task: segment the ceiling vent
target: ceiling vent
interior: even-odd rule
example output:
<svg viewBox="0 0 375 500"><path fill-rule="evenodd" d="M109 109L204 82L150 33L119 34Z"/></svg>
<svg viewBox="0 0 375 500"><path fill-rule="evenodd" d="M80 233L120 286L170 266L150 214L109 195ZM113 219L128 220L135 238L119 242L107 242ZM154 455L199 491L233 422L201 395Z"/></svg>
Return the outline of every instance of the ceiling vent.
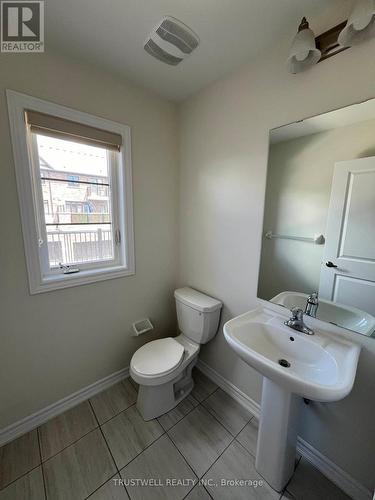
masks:
<svg viewBox="0 0 375 500"><path fill-rule="evenodd" d="M153 30L145 42L144 48L150 55L163 62L170 65L176 66L199 45L199 38L191 29L180 21L172 17L166 16L162 20Z"/></svg>

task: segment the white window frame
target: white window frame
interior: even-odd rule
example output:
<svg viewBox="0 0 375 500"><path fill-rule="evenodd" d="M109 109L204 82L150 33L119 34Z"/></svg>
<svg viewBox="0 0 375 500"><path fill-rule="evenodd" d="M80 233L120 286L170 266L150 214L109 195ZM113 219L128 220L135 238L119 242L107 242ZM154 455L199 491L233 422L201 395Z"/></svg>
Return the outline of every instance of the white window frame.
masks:
<svg viewBox="0 0 375 500"><path fill-rule="evenodd" d="M10 90L6 90L7 100L18 193L27 268L28 272L30 293L36 294L135 274L132 183L131 148L131 134L129 126L114 122L69 108ZM111 165L116 164L116 172L113 177L112 194L112 204L115 199L118 209L113 212L114 229L118 228L121 236L118 246L114 241L115 253L115 260L76 265L81 270L74 274L65 274L60 271L45 270L48 259L47 245L42 245L44 252L39 247L40 229L41 225L38 221L39 214L43 212L41 207L36 208L37 200L41 201L40 195L35 197L35 191L41 188L41 182L35 179L32 154L36 146L30 148L30 141L36 140L35 135L29 132L25 120L25 110L31 110L116 133L121 135L123 144L119 153L109 151L108 156L117 155L110 160Z"/></svg>

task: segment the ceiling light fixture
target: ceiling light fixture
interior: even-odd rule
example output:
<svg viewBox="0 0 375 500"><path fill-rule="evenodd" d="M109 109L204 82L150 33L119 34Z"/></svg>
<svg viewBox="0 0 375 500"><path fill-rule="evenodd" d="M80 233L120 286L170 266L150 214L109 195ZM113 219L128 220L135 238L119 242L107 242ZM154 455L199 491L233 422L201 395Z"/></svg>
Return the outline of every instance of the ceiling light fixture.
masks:
<svg viewBox="0 0 375 500"><path fill-rule="evenodd" d="M339 44L344 47L349 47L358 44L375 36L375 0L356 0L355 4L344 29L340 32L338 39Z"/></svg>
<svg viewBox="0 0 375 500"><path fill-rule="evenodd" d="M315 36L313 32L309 27L309 24L304 16L299 26L298 31L293 41L287 63L289 71L294 74L301 72L316 64L321 59L321 52L316 48Z"/></svg>

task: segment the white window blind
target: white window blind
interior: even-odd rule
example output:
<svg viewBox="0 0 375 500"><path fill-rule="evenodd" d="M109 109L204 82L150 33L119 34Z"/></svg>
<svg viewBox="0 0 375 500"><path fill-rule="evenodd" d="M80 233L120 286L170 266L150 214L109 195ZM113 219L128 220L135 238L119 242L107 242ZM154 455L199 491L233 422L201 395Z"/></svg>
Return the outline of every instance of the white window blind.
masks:
<svg viewBox="0 0 375 500"><path fill-rule="evenodd" d="M40 134L63 139L67 139L93 146L119 151L122 145L122 136L119 134L62 118L31 110L25 110L26 121L32 132Z"/></svg>

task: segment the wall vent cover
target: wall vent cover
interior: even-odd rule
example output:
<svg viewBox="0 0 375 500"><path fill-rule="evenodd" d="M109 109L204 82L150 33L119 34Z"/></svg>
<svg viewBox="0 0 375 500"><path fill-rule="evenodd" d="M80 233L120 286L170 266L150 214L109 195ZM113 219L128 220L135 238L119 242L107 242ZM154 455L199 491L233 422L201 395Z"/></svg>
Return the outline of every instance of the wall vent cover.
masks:
<svg viewBox="0 0 375 500"><path fill-rule="evenodd" d="M157 59L169 65L176 66L199 45L199 38L190 28L180 21L170 16L165 16L162 20L153 30L145 42L144 49L151 55Z"/></svg>

